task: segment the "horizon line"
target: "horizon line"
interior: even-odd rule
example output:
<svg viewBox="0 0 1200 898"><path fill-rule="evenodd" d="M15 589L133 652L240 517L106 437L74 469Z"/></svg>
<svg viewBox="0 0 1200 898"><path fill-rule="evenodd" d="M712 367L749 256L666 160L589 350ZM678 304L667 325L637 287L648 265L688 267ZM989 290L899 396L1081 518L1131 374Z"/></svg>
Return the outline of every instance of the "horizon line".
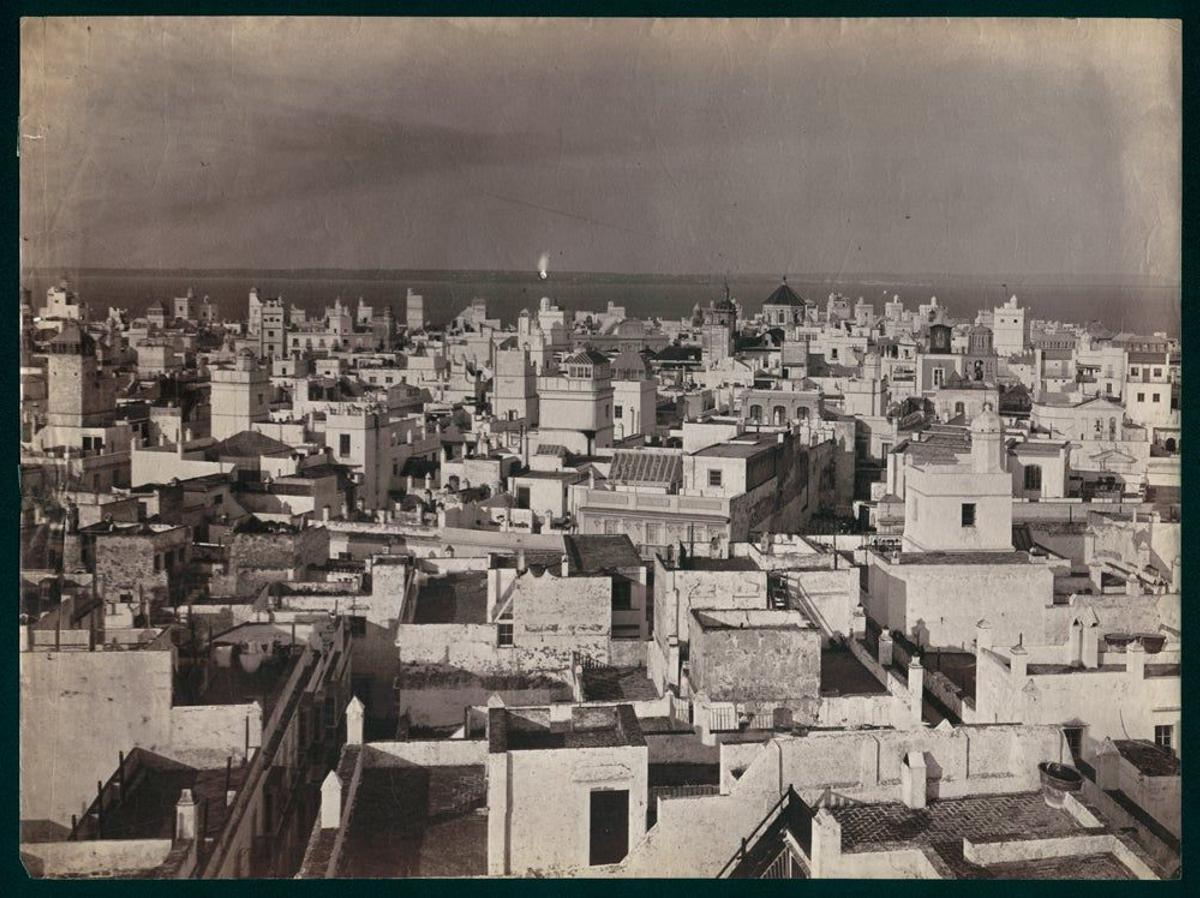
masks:
<svg viewBox="0 0 1200 898"><path fill-rule="evenodd" d="M1180 289L1183 282L1152 275L1112 272L1097 272L1084 275L1051 272L962 274L938 272L916 272L902 273L882 271L838 272L789 272L785 275L763 272L631 272L614 270L562 269L551 273L548 282L557 274L563 276L614 276L645 279L694 278L721 280L753 279L758 280L794 278L798 280L817 279L833 283L854 281L866 278L892 280L899 284L937 279L958 280L1005 285L1019 285L1029 282L1069 283L1076 286L1118 286L1120 282L1140 282L1139 286ZM40 265L21 267L21 275L52 275L70 271L109 274L127 273L211 275L221 273L257 273L275 275L296 275L308 273L366 274L407 274L420 273L485 275L490 274L538 276L535 269L478 268L366 267L284 267L242 266L201 267L179 266L170 267Z"/></svg>

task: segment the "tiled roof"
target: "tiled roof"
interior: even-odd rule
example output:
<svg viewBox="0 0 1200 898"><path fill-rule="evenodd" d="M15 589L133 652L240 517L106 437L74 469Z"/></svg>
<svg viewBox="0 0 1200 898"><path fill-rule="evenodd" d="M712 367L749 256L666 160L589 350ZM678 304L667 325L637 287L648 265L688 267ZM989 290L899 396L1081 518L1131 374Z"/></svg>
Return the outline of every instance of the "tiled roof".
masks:
<svg viewBox="0 0 1200 898"><path fill-rule="evenodd" d="M682 478L682 454L670 452L656 452L643 450L618 450L614 454L609 477L611 481L632 484L655 485L665 486L681 482Z"/></svg>
<svg viewBox="0 0 1200 898"><path fill-rule="evenodd" d="M1146 740L1114 740L1114 744L1122 756L1131 762L1142 773L1148 776L1174 776L1179 774L1180 768L1179 759L1168 749Z"/></svg>
<svg viewBox="0 0 1200 898"><path fill-rule="evenodd" d="M242 431L215 445L212 450L218 457L223 456L250 457L271 456L292 453L292 448L287 444L264 435L256 431Z"/></svg>
<svg viewBox="0 0 1200 898"><path fill-rule="evenodd" d="M629 537L623 533L619 535L582 535L566 536L564 540L570 564L571 571L585 574L605 572L623 568L639 567L643 563Z"/></svg>
<svg viewBox="0 0 1200 898"><path fill-rule="evenodd" d="M570 365L591 365L608 364L609 360L606 356L592 349L588 348L575 353L564 360L563 364Z"/></svg>
<svg viewBox="0 0 1200 898"><path fill-rule="evenodd" d="M805 306L805 301L789 287L785 280L763 303L764 306L772 305L775 306Z"/></svg>

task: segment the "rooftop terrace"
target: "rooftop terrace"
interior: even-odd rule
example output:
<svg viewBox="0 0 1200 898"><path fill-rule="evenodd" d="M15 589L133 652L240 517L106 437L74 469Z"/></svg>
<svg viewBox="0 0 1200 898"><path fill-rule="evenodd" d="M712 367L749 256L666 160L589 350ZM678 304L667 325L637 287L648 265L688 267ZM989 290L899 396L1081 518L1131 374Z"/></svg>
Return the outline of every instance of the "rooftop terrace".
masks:
<svg viewBox="0 0 1200 898"><path fill-rule="evenodd" d="M488 724L489 753L500 753L511 750L578 749L646 745L632 705L623 704L614 706L569 707L570 716L563 720L554 719L549 708L510 710L502 707L489 709Z"/></svg>
<svg viewBox="0 0 1200 898"><path fill-rule="evenodd" d="M1134 879L1132 872L1111 853L1083 855L980 866L967 861L963 854L963 838L975 841L1011 841L1080 835L1104 830L1085 830L1068 811L1049 807L1040 793L1014 793L931 801L924 809L911 809L899 802L830 808L842 828L842 845L844 853L873 852L918 847L928 849L945 866L945 876L978 879L1038 879L1043 878Z"/></svg>
<svg viewBox="0 0 1200 898"><path fill-rule="evenodd" d="M487 815L478 811L486 806L486 771L483 765L452 766L367 766L362 770L338 865L338 876L358 878L431 877L467 877L487 874Z"/></svg>
<svg viewBox="0 0 1200 898"><path fill-rule="evenodd" d="M487 622L487 571L468 571L453 573L426 581L418 590L413 624L482 624Z"/></svg>

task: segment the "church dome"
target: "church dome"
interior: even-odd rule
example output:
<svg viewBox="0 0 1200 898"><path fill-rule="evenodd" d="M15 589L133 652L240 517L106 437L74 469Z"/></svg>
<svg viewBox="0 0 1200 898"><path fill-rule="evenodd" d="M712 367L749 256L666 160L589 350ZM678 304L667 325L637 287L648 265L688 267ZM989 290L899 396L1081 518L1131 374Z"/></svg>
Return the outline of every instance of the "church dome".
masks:
<svg viewBox="0 0 1200 898"><path fill-rule="evenodd" d="M985 402L981 413L974 418L971 427L972 434L998 434L1002 432L1003 428L1002 420L990 402Z"/></svg>

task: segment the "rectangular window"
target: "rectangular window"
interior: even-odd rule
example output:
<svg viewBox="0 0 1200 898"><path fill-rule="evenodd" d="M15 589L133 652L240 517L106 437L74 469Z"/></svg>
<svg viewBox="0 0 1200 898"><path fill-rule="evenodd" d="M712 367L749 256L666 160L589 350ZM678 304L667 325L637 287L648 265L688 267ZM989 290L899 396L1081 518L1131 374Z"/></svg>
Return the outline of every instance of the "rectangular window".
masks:
<svg viewBox="0 0 1200 898"><path fill-rule="evenodd" d="M618 863L626 857L628 850L629 826L629 790L598 790L591 793L589 821L589 864L594 866Z"/></svg>
<svg viewBox="0 0 1200 898"><path fill-rule="evenodd" d="M1156 725L1154 729L1154 738L1155 744L1173 751L1173 725Z"/></svg>
<svg viewBox="0 0 1200 898"><path fill-rule="evenodd" d="M661 525L657 523L647 523L645 526L645 542L647 545L656 546L661 544Z"/></svg>
<svg viewBox="0 0 1200 898"><path fill-rule="evenodd" d="M1145 392L1139 392L1136 397L1138 402L1140 403L1145 401Z"/></svg>
<svg viewBox="0 0 1200 898"><path fill-rule="evenodd" d="M162 556L156 553L153 558L153 568L155 572L160 572L163 567L163 561Z"/></svg>
<svg viewBox="0 0 1200 898"><path fill-rule="evenodd" d="M974 527L976 522L976 505L973 503L963 503L961 507L961 525L964 527Z"/></svg>
<svg viewBox="0 0 1200 898"><path fill-rule="evenodd" d="M344 457L349 455L351 450L351 438L349 434L341 434L339 437L339 455Z"/></svg>
<svg viewBox="0 0 1200 898"><path fill-rule="evenodd" d="M499 623L497 626L497 645L500 647L509 647L513 646L513 623Z"/></svg>
<svg viewBox="0 0 1200 898"><path fill-rule="evenodd" d="M1025 489L1030 490L1041 490L1042 471L1040 466L1036 465L1031 465L1024 468Z"/></svg>
<svg viewBox="0 0 1200 898"><path fill-rule="evenodd" d="M712 487L720 487L722 484L722 471L718 469L710 469L708 472L708 484Z"/></svg>
<svg viewBox="0 0 1200 898"><path fill-rule="evenodd" d="M1076 761L1082 760L1082 749L1083 727L1064 727L1063 731L1073 759Z"/></svg>
<svg viewBox="0 0 1200 898"><path fill-rule="evenodd" d="M932 375L933 379L933 384L938 387L942 386L944 382L944 369L940 367L937 367L933 369Z"/></svg>
<svg viewBox="0 0 1200 898"><path fill-rule="evenodd" d="M623 578L614 578L612 585L612 609L615 611L626 611L632 609L631 586L630 581Z"/></svg>
<svg viewBox="0 0 1200 898"><path fill-rule="evenodd" d="M1162 376L1162 368L1153 368L1153 377L1158 378Z"/></svg>
<svg viewBox="0 0 1200 898"><path fill-rule="evenodd" d="M614 407L614 419L623 419L623 407L619 405Z"/></svg>
<svg viewBox="0 0 1200 898"><path fill-rule="evenodd" d="M1152 401L1155 403L1159 403L1161 394L1157 392L1152 394Z"/></svg>
<svg viewBox="0 0 1200 898"><path fill-rule="evenodd" d="M1139 376L1139 367L1131 367L1130 372L1131 376Z"/></svg>

